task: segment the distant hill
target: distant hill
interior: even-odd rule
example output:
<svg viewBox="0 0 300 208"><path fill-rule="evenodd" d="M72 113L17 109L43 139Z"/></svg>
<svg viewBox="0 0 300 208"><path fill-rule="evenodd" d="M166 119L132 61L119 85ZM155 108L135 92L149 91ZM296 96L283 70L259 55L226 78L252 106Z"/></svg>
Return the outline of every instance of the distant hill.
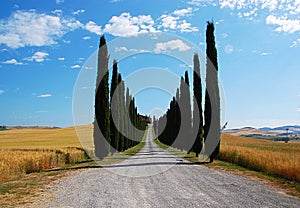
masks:
<svg viewBox="0 0 300 208"><path fill-rule="evenodd" d="M6 129L57 129L61 127L51 126L6 126Z"/></svg>
<svg viewBox="0 0 300 208"><path fill-rule="evenodd" d="M284 140L287 136L291 139L300 139L300 126L296 125L290 125L286 126L282 126L273 128L268 127L258 128L246 127L238 129L229 129L224 131L224 133L231 134L231 135L248 137L257 138L267 139L276 140ZM287 131L288 128L288 133Z"/></svg>

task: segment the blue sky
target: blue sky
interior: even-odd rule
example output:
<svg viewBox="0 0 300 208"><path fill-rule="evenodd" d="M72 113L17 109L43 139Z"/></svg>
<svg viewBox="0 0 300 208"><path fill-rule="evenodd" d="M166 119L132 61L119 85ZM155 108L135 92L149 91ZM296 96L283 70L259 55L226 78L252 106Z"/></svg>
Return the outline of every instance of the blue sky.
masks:
<svg viewBox="0 0 300 208"><path fill-rule="evenodd" d="M173 39L163 40L159 38L156 43L155 54L144 54L141 48L128 58L119 60L117 53L127 52L131 49L121 44L111 52L111 58L116 58L120 61L119 68L124 78L140 69L155 67L170 71L179 77L189 68L186 64L168 57L164 59L160 53L181 52L189 49L185 40L205 52L205 33L206 21L214 19L215 24L221 84L223 88L224 120L229 121L229 128L247 126L259 127L292 124L300 124L300 87L299 83L300 73L300 1L296 0L218 0L214 1L192 0L188 1L178 0L111 0L107 1L91 0L51 0L47 1L31 0L1 0L0 13L0 109L0 124L11 125L41 125L70 126L74 125L72 112L74 87L76 88L76 81L82 70L88 69L89 59L98 47L100 35L104 33L108 42L121 38L122 41L149 34L162 34L166 33L174 35ZM145 115L158 110L166 111L172 95L157 89L147 89L136 95L139 111ZM93 92L93 82L88 86L81 86L82 90ZM136 47L146 47L147 43L140 42ZM88 76L93 79L93 71Z"/></svg>

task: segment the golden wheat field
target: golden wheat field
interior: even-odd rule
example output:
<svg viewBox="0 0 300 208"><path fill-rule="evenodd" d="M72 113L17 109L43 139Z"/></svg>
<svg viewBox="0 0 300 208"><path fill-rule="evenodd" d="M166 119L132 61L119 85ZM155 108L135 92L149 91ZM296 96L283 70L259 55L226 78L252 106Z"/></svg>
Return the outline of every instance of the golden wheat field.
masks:
<svg viewBox="0 0 300 208"><path fill-rule="evenodd" d="M67 164L73 164L87 160L87 156L82 147L79 141L74 127L58 129L16 129L0 131L0 182L19 177L27 173L38 172L47 169L63 166ZM92 134L92 126L84 126L80 128L79 133L86 135Z"/></svg>
<svg viewBox="0 0 300 208"><path fill-rule="evenodd" d="M284 143L266 140L249 138L244 138L230 135L226 134L222 134L220 154L218 156L219 159L239 165L250 169L264 172L270 175L278 176L286 179L293 180L300 182L300 143L290 143L286 144Z"/></svg>

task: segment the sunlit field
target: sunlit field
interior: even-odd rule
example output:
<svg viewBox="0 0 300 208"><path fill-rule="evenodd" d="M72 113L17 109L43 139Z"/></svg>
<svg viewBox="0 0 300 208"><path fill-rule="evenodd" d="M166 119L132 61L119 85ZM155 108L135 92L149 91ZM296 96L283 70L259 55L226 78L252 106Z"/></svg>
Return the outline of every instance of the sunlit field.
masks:
<svg viewBox="0 0 300 208"><path fill-rule="evenodd" d="M58 129L17 129L0 131L0 182L19 177L27 173L38 172L40 171L57 167L61 167L68 164L72 164L86 161L88 158L81 145L76 134L75 128L71 127L70 128ZM79 133L92 134L92 126L85 126L80 128L79 129Z"/></svg>
<svg viewBox="0 0 300 208"><path fill-rule="evenodd" d="M291 180L300 181L300 143L292 143L284 144L286 143L264 140L260 139L244 138L225 134L222 135L220 154L218 156L219 159L236 164L251 169L264 172L271 175L277 176Z"/></svg>

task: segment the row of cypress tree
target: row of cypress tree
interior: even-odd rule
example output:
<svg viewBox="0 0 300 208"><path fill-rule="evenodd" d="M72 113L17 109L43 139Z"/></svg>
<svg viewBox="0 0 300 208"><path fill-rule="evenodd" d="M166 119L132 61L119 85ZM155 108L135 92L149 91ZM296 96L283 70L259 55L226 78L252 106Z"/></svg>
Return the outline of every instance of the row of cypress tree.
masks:
<svg viewBox="0 0 300 208"><path fill-rule="evenodd" d="M129 122L131 122L134 127L142 130L146 130L146 121L141 119L138 113L134 98L130 94L128 87L125 94L125 85L121 75L118 71L118 64L116 60L113 61L112 79L110 89L109 86L109 76L108 65L109 57L105 37L101 35L98 54L97 77L96 83L95 104L94 136L95 155L101 160L110 153L113 154L118 151L118 152L123 151L138 144L136 132L133 128L130 127ZM126 132L126 136L125 136L120 132Z"/></svg>
<svg viewBox="0 0 300 208"><path fill-rule="evenodd" d="M207 22L206 39L207 48L206 51L207 58L206 71L206 78L205 105L204 116L203 118L202 101L202 83L200 73L200 66L198 54L194 54L193 61L194 66L193 77L193 93L194 97L193 101L193 115L192 117L190 90L189 89L190 86L187 71L185 72L185 76L181 78L179 90L178 88L176 94L170 103L170 106L166 113L161 117L158 120L154 119L154 128L157 127L158 139L162 142L168 145L188 152L193 151L195 152L197 158L203 147L203 137L205 145L207 143L206 139L210 130L215 131L213 136L220 138L220 101L218 83L218 71L217 50L215 45L214 28L213 22ZM210 156L210 162L212 162L219 152L220 144L219 141L215 148L209 152ZM218 121L213 123L214 125L211 129L212 109L212 104L214 105L214 117ZM208 86L211 89L209 94ZM214 103L211 103L212 99Z"/></svg>

